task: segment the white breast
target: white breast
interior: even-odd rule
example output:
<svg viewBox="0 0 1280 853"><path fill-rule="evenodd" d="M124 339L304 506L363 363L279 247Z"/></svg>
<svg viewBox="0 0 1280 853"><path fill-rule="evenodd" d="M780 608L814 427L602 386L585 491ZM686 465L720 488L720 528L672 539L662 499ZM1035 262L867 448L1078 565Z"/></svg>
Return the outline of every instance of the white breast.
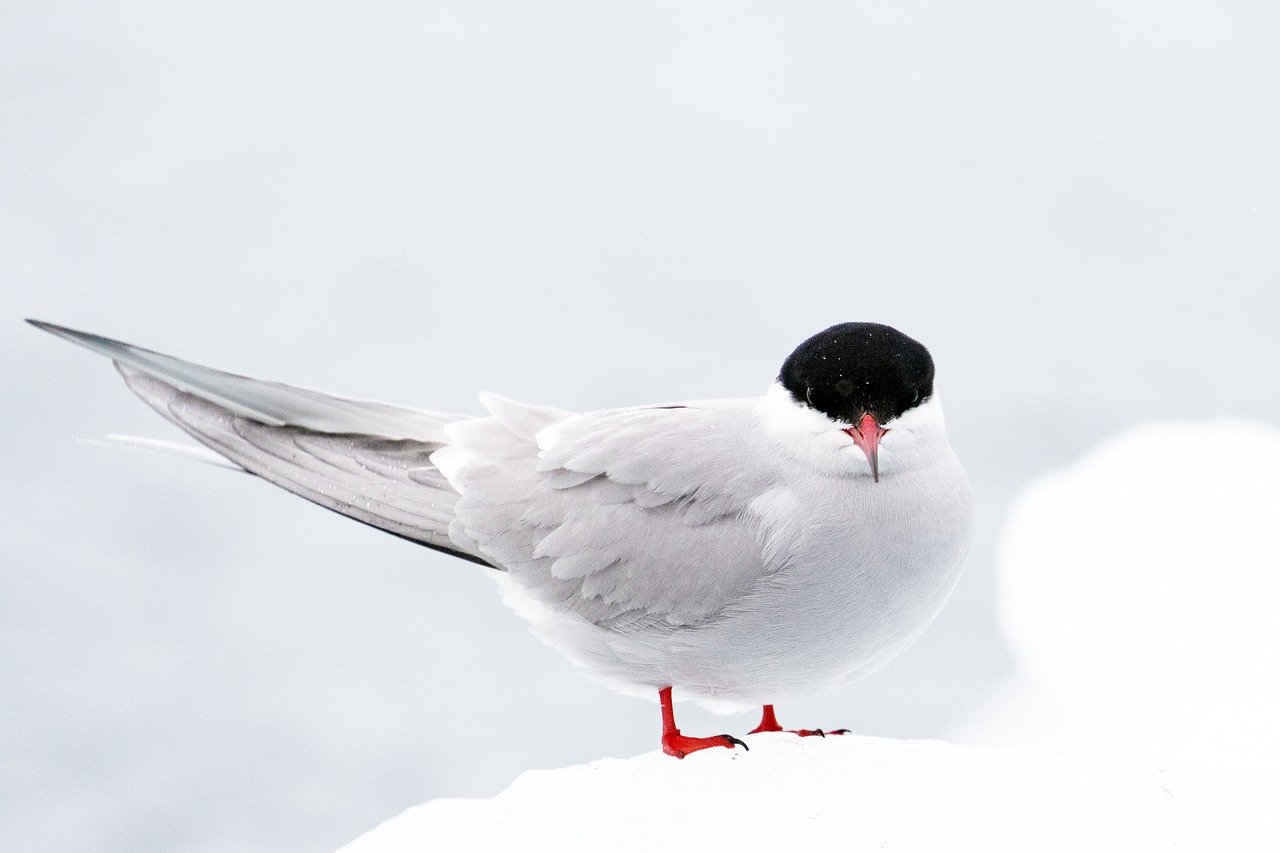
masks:
<svg viewBox="0 0 1280 853"><path fill-rule="evenodd" d="M451 434L459 449L473 455L450 476L464 496L457 512L464 536L509 571L500 578L505 600L530 621L533 632L617 690L649 697L671 684L681 696L723 706L764 704L813 693L872 671L910 643L939 611L957 578L968 540L971 498L964 474L945 440L924 430L886 456L880 483L873 483L839 429L787 411L765 397L761 402L724 401L603 413L559 419L530 435L505 417L502 435L480 421Z"/></svg>
<svg viewBox="0 0 1280 853"><path fill-rule="evenodd" d="M879 484L810 481L795 498L803 533L790 544L792 555L782 570L762 580L750 595L734 605L714 625L678 634L668 653L655 653L650 680L667 673L686 696L723 705L759 705L813 694L872 672L911 644L940 611L960 574L971 531L971 494L962 470L952 456L934 469L883 479Z"/></svg>

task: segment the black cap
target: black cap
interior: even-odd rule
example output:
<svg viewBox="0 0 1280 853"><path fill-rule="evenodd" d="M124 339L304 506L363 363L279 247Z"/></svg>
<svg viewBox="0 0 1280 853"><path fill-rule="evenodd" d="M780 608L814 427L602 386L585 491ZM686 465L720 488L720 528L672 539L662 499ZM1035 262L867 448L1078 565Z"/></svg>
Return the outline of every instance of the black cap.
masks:
<svg viewBox="0 0 1280 853"><path fill-rule="evenodd" d="M928 350L917 341L888 326L875 323L850 322L836 325L807 339L784 361L779 380L796 402L819 411L839 422L855 423L865 414L871 414L879 424L884 424L929 398L933 391L934 365Z"/></svg>

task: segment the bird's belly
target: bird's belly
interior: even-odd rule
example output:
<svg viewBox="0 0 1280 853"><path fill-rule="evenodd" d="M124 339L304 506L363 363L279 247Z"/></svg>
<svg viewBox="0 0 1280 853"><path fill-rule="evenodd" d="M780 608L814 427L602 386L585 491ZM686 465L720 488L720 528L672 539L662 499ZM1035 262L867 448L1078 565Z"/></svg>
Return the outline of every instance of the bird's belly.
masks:
<svg viewBox="0 0 1280 853"><path fill-rule="evenodd" d="M752 590L703 624L666 630L616 634L567 615L507 599L529 618L536 634L621 692L647 696L663 686L674 685L678 696L728 706L764 704L809 695L870 673L907 647L941 610L959 575L968 544L971 516L968 488L960 472L956 485L934 491L935 500L921 511L919 484L882 482L875 493L860 495L844 517L835 512L815 513L787 567L760 580Z"/></svg>
<svg viewBox="0 0 1280 853"><path fill-rule="evenodd" d="M971 495L959 463L921 475L921 479L899 478L829 501L826 510L813 512L789 566L763 579L752 593L728 608L715 623L681 634L672 663L685 696L731 704L757 704L809 695L872 672L907 647L939 613L958 578L968 546L971 526ZM840 501L846 512L830 507Z"/></svg>
<svg viewBox="0 0 1280 853"><path fill-rule="evenodd" d="M910 645L941 610L959 574L959 556L918 566L909 578L851 570L819 569L829 577L794 584L785 576L762 588L759 606L745 609L710 630L697 631L687 640L688 650L671 662L677 673L675 680L690 698L734 704L764 704L810 695L871 673ZM843 585L822 582L843 575Z"/></svg>

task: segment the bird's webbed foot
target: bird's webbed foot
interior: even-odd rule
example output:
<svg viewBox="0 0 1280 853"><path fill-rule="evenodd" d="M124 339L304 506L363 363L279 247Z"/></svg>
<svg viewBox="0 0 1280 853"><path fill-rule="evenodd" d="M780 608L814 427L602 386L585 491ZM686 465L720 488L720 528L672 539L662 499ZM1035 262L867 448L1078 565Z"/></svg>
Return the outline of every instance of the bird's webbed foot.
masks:
<svg viewBox="0 0 1280 853"><path fill-rule="evenodd" d="M732 748L739 745L745 750L750 748L743 741L730 735L724 734L705 737L688 737L676 731L663 734L661 742L663 752L674 757L682 758L696 751L714 747L725 747Z"/></svg>

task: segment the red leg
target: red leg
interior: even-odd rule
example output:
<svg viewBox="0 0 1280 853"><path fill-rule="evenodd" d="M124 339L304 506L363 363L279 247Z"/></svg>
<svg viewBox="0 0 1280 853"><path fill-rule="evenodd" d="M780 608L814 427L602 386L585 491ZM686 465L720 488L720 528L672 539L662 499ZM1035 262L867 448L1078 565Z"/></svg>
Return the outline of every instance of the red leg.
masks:
<svg viewBox="0 0 1280 853"><path fill-rule="evenodd" d="M763 706L761 723L749 733L752 734L767 732L779 732L786 731L804 737L813 735L824 737L829 734L836 735L842 735L848 733L848 729L840 729L827 732L819 729L784 730L777 721L773 704Z"/></svg>
<svg viewBox="0 0 1280 853"><path fill-rule="evenodd" d="M695 751L712 747L727 747L742 746L744 750L749 748L743 741L728 735L720 735L702 738L688 737L681 734L676 726L672 702L672 688L668 686L659 691L662 712L663 726L661 741L663 752L680 759Z"/></svg>
<svg viewBox="0 0 1280 853"><path fill-rule="evenodd" d="M748 733L753 734L764 732L776 732L783 731L776 719L774 707L772 704L763 706L762 718L760 724Z"/></svg>

